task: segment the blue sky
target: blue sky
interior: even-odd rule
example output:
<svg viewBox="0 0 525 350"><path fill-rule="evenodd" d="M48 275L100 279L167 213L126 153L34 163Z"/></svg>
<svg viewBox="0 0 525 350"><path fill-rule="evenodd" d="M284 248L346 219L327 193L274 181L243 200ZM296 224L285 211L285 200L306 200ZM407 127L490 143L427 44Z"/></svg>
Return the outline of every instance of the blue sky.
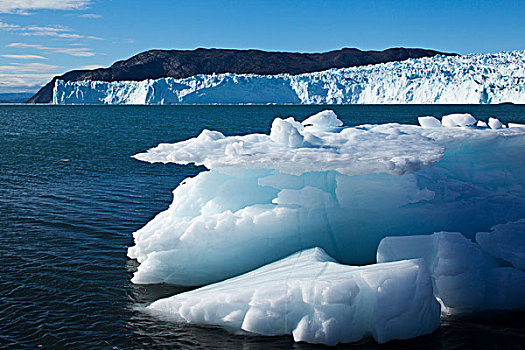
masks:
<svg viewBox="0 0 525 350"><path fill-rule="evenodd" d="M251 48L276 51L320 52L348 47L354 47L364 50L380 50L392 47L419 47L466 54L525 49L525 0L473 1L385 1L309 1L264 1L90 0L0 0L0 92L35 91L54 76L73 69L107 67L117 60L126 59L137 53L150 49L190 49L205 47L246 49Z"/></svg>

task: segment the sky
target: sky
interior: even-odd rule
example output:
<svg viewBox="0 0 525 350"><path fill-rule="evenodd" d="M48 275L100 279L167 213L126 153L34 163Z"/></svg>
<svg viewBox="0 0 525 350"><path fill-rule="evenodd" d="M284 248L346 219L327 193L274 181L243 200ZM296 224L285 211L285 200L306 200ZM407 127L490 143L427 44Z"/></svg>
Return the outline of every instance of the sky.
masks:
<svg viewBox="0 0 525 350"><path fill-rule="evenodd" d="M117 60L122 60L149 49L193 49L201 47L210 48L257 49L273 51L323 52L352 46L362 50L381 50L392 47L415 47L462 54L495 52L525 49L525 0L469 1L423 0L373 1L301 0L260 1L140 0L0 0L0 92L35 92L53 77L74 69L89 69L109 66Z"/></svg>

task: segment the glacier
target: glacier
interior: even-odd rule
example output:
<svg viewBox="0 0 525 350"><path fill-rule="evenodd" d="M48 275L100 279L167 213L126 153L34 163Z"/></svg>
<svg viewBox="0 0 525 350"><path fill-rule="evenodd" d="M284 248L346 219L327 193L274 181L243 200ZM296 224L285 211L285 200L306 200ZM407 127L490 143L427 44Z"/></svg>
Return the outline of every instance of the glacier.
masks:
<svg viewBox="0 0 525 350"><path fill-rule="evenodd" d="M148 311L166 316L176 321L204 324L218 325L236 331L243 331L264 335L292 335L295 341L332 345L359 341L363 338L371 336L380 344L395 339L405 339L430 333L440 326L440 307L433 295L431 278L425 264L421 259L387 263L361 267L355 267L338 264L320 248L300 252L241 276L157 301L147 307Z"/></svg>
<svg viewBox="0 0 525 350"><path fill-rule="evenodd" d="M438 56L372 65L338 69L297 75L281 74L277 75L229 74L197 75L186 79L163 78L154 80L105 82L101 81L68 81L56 80L53 92L53 104L389 104L405 103L422 104L493 104L506 102L525 103L525 50L487 54L473 54L461 56Z"/></svg>
<svg viewBox="0 0 525 350"><path fill-rule="evenodd" d="M431 333L439 324L439 314L491 310L525 310L525 125L513 123L506 125L494 118L487 122L477 120L470 114L449 114L440 120L432 116L419 117L420 126L394 123L345 127L332 110L326 110L301 120L275 118L269 133L226 136L216 131L204 130L196 137L172 144L164 143L132 157L145 162L205 165L208 170L183 181L174 189L172 205L133 234L135 244L128 249L128 256L140 262L131 282L138 284L165 283L188 286L207 286L154 302L146 309L181 322L216 325L235 330L266 335L291 334L295 340L332 345L341 342L352 342L371 335L379 343Z"/></svg>

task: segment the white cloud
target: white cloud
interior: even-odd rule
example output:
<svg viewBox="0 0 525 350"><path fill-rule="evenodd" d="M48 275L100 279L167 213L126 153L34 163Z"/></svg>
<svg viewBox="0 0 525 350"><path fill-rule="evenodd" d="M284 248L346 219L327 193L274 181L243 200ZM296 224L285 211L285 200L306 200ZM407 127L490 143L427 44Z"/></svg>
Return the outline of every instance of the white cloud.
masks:
<svg viewBox="0 0 525 350"><path fill-rule="evenodd" d="M95 54L90 48L84 47L65 48L55 47L49 47L41 45L36 44L18 43L11 43L5 46L12 48L29 49L33 49L65 54L78 57L91 57L95 55Z"/></svg>
<svg viewBox="0 0 525 350"><path fill-rule="evenodd" d="M27 26L21 26L14 24L10 24L0 21L0 30L10 31L15 32L21 35L28 36L48 36L69 39L83 39L100 40L104 39L99 37L93 36L89 36L73 33L71 29L67 27L61 26L37 26L33 25Z"/></svg>
<svg viewBox="0 0 525 350"><path fill-rule="evenodd" d="M22 91L35 90L39 88L52 79L56 74L44 74L24 73L14 74L4 73L0 72L0 92L7 92Z"/></svg>
<svg viewBox="0 0 525 350"><path fill-rule="evenodd" d="M56 75L58 70L62 68L61 66L39 63L10 63L12 64L0 65L0 91L12 91L19 90L17 91L30 90L39 87L51 80Z"/></svg>
<svg viewBox="0 0 525 350"><path fill-rule="evenodd" d="M18 25L8 24L4 22L0 21L0 29L2 30L9 31L20 30L21 27Z"/></svg>
<svg viewBox="0 0 525 350"><path fill-rule="evenodd" d="M91 0L0 0L0 13L23 14L29 14L31 10L74 10L85 9L90 4Z"/></svg>
<svg viewBox="0 0 525 350"><path fill-rule="evenodd" d="M7 54L3 54L5 55L0 55L0 57L15 59L47 59L47 58L42 56L36 55L25 55Z"/></svg>
<svg viewBox="0 0 525 350"><path fill-rule="evenodd" d="M7 65L0 65L0 73L38 73L42 74L43 73L47 73L56 72L61 66L39 63L12 63Z"/></svg>
<svg viewBox="0 0 525 350"><path fill-rule="evenodd" d="M23 30L32 31L44 31L61 32L65 32L72 31L68 28L63 26L44 26L46 27L32 25L30 26L24 27Z"/></svg>
<svg viewBox="0 0 525 350"><path fill-rule="evenodd" d="M96 19L101 18L102 16L98 14L88 13L84 14L82 14L77 17L83 18L94 19Z"/></svg>
<svg viewBox="0 0 525 350"><path fill-rule="evenodd" d="M91 70L94 69L103 68L103 66L99 65L86 65L78 67L81 69L87 69Z"/></svg>
<svg viewBox="0 0 525 350"><path fill-rule="evenodd" d="M19 48L32 48L39 49L43 49L45 48L41 45L36 44L18 43L11 43L7 45L6 46L6 47Z"/></svg>
<svg viewBox="0 0 525 350"><path fill-rule="evenodd" d="M89 48L45 48L54 51L52 52L67 54L72 56L83 57L91 57L95 55Z"/></svg>

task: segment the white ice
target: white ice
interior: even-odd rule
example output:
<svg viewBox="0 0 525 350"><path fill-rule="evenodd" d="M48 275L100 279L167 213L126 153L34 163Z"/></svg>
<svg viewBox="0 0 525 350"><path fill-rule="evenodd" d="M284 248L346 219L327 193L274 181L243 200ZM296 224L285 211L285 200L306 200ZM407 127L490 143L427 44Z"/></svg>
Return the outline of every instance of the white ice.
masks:
<svg viewBox="0 0 525 350"><path fill-rule="evenodd" d="M486 310L525 310L525 272L515 268L499 266L495 258L481 249L486 248L497 257L504 257L513 261L523 268L524 238L524 231L525 221L518 223L494 226L494 232L488 233L479 233L475 236L484 243L479 245L457 232L440 232L429 235L384 238L379 245L376 259L379 263L418 258L423 258L431 272L435 294L441 301L443 305L443 311L451 313ZM494 248L488 245L495 244Z"/></svg>
<svg viewBox="0 0 525 350"><path fill-rule="evenodd" d="M465 113L463 114L451 114L443 116L442 121L442 126L447 127L459 127L472 125L476 123L477 121L471 114Z"/></svg>
<svg viewBox="0 0 525 350"><path fill-rule="evenodd" d="M510 128L520 127L523 128L525 127L525 124L513 123L509 123L508 126Z"/></svg>
<svg viewBox="0 0 525 350"><path fill-rule="evenodd" d="M489 54L478 54L459 56L438 56L372 65L339 69L296 75L282 74L278 75L230 74L199 75L183 79L163 78L155 80L106 82L98 81L56 81L53 91L53 103L58 104L263 104L271 103L284 104L381 104L385 103L446 104L464 103L473 104L500 103L504 102L525 103L525 51L515 51Z"/></svg>
<svg viewBox="0 0 525 350"><path fill-rule="evenodd" d="M198 137L173 144L163 144L134 157L143 161L204 164L210 170L185 180L173 192L173 204L134 234L135 245L129 249L128 255L141 263L133 278L133 283L169 283L183 285L202 285L239 275L304 249L320 247L341 263L362 265L374 262L378 244L383 237L424 234L441 231L458 231L473 240L477 232L488 232L495 225L519 220L525 218L525 129L520 127L503 129L468 127L423 128L418 126L397 124L365 125L344 129L329 111L308 119L308 127L290 118L274 121L270 134L255 134L227 137L218 132L203 131Z"/></svg>
<svg viewBox="0 0 525 350"><path fill-rule="evenodd" d="M320 248L314 248L291 256L235 278L154 302L147 308L156 313L161 313L183 322L217 325L236 330L240 330L263 335L292 335L295 341L333 345L339 343L355 342L365 337L372 337L381 344L394 339L406 339L430 333L440 326L440 308L432 292L432 284L427 268L422 260L412 260L361 267L355 267L338 264Z"/></svg>
<svg viewBox="0 0 525 350"><path fill-rule="evenodd" d="M501 129L503 126L503 124L496 118L489 117L488 124L491 129Z"/></svg>
<svg viewBox="0 0 525 350"><path fill-rule="evenodd" d="M418 117L418 121L422 128L433 128L440 127L442 126L441 121L436 118L432 116L427 116L423 117Z"/></svg>

